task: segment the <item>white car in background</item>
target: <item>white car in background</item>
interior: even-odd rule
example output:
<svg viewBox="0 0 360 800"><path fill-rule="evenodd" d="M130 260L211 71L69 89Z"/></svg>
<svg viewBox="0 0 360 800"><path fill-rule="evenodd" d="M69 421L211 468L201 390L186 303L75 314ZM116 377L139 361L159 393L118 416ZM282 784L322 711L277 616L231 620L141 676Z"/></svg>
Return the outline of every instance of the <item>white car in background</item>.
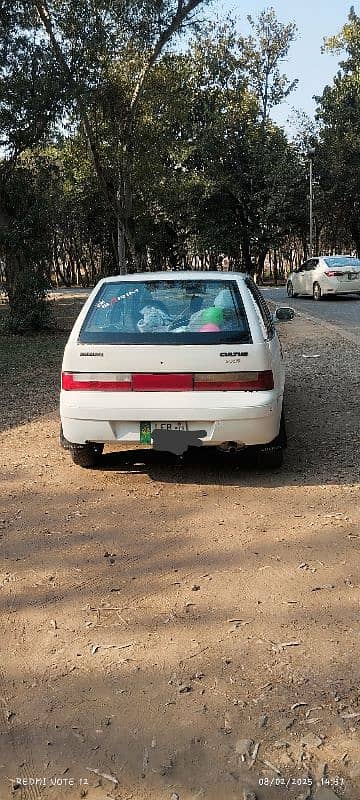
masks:
<svg viewBox="0 0 360 800"><path fill-rule="evenodd" d="M291 319L294 315L293 309L280 308L272 315L263 297L250 276L244 274L208 272L160 272L105 278L94 288L75 323L64 352L60 404L62 446L69 450L74 462L83 467L94 467L100 459L105 444L114 442L152 444L156 449L180 453L185 452L190 445L219 446L226 451L254 447L261 466L280 466L286 440L283 402L285 377L281 348L274 322Z"/></svg>
<svg viewBox="0 0 360 800"><path fill-rule="evenodd" d="M287 280L287 294L291 298L301 295L310 295L317 301L328 295L338 295L360 293L360 259L349 256L335 255L310 258L291 273Z"/></svg>

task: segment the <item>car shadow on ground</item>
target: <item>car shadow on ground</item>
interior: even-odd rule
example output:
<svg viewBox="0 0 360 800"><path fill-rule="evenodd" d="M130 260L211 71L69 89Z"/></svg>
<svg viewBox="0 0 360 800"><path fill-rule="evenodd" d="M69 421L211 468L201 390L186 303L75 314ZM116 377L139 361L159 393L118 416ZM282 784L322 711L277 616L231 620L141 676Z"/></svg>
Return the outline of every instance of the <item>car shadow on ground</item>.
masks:
<svg viewBox="0 0 360 800"><path fill-rule="evenodd" d="M215 448L203 447L186 453L181 457L151 449L128 449L120 451L105 452L97 468L97 473L132 474L146 474L154 481L162 483L237 486L257 486L262 488L278 486L306 484L337 485L341 484L348 485L352 478L356 481L359 470L359 463L347 461L342 470L338 466L331 470L331 455L336 456L336 450L329 452L327 461L322 457L317 458L316 453L298 454L296 446L290 446L285 454L283 467L278 469L262 469L254 463L254 457L247 451L234 455L221 454Z"/></svg>

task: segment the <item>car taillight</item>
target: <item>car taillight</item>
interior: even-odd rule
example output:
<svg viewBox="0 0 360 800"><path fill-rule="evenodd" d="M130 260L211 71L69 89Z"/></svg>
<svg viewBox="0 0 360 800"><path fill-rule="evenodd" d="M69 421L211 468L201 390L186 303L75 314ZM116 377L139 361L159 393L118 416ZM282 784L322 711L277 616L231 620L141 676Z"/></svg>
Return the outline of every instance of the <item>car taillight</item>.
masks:
<svg viewBox="0 0 360 800"><path fill-rule="evenodd" d="M62 389L70 391L131 391L131 374L123 373L118 374L110 373L74 373L62 372Z"/></svg>
<svg viewBox="0 0 360 800"><path fill-rule="evenodd" d="M190 373L138 373L132 375L132 391L191 391L193 388L193 375Z"/></svg>
<svg viewBox="0 0 360 800"><path fill-rule="evenodd" d="M203 391L259 391L270 390L274 388L273 373L270 371L256 372L215 373L204 374L200 373L194 375L194 390Z"/></svg>
<svg viewBox="0 0 360 800"><path fill-rule="evenodd" d="M136 392L165 391L266 391L274 388L273 374L271 370L258 372L198 373L194 375L190 373L137 373L133 374L123 373L76 373L62 372L62 389L66 391L132 391Z"/></svg>
<svg viewBox="0 0 360 800"><path fill-rule="evenodd" d="M341 272L332 270L323 271L325 272L323 273L328 277L340 277L345 273Z"/></svg>

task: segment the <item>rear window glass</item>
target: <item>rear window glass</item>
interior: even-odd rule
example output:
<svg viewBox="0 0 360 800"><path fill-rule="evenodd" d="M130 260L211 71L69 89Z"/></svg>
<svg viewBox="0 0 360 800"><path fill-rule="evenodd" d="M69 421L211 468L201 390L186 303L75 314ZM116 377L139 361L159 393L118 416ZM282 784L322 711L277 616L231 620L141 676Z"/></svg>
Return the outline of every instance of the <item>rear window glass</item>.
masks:
<svg viewBox="0 0 360 800"><path fill-rule="evenodd" d="M328 267L341 267L345 268L352 267L358 267L360 270L360 259L353 257L328 257L323 259Z"/></svg>
<svg viewBox="0 0 360 800"><path fill-rule="evenodd" d="M230 343L234 342L247 343L251 342L249 326L239 289L235 281L199 280L178 280L121 281L102 284L88 312L80 332L79 341L85 343L184 344Z"/></svg>

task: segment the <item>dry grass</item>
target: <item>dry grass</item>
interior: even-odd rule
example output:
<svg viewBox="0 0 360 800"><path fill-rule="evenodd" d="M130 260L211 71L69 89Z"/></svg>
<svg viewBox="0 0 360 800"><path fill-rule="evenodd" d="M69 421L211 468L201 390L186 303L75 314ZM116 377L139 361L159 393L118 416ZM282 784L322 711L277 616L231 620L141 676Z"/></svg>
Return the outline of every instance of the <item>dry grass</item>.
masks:
<svg viewBox="0 0 360 800"><path fill-rule="evenodd" d="M6 307L3 303L0 307L0 327L3 331L0 335L0 431L37 418L56 409L58 404L62 355L67 338L75 319L85 301L71 298L50 301L53 309L54 330L24 335L5 333L3 325L6 313Z"/></svg>

